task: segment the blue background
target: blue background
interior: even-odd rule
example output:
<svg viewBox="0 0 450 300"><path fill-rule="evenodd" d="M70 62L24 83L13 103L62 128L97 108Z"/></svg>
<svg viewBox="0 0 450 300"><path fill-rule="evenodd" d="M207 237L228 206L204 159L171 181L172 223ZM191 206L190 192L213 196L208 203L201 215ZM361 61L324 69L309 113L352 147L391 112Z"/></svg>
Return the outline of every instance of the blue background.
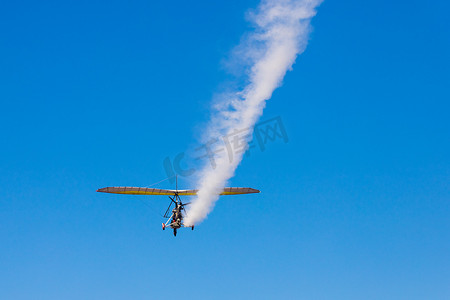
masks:
<svg viewBox="0 0 450 300"><path fill-rule="evenodd" d="M308 47L268 103L263 118L282 117L290 142L275 141L263 152L254 150L243 162L229 185L261 188L262 194L221 198L207 220L193 231L183 230L175 239L170 232L161 230L161 215L168 204L166 197L143 197L95 193L96 188L116 185L147 186L167 177L162 161L192 147L209 115L210 100L229 76L221 63L249 28L244 12L257 6L258 1L3 1L0 5L0 265L0 299L360 299L450 299L450 147L449 134L450 30L449 1L324 1L313 21L314 29ZM180 178L180 187L193 188L191 178ZM157 187L174 188L165 181Z"/></svg>

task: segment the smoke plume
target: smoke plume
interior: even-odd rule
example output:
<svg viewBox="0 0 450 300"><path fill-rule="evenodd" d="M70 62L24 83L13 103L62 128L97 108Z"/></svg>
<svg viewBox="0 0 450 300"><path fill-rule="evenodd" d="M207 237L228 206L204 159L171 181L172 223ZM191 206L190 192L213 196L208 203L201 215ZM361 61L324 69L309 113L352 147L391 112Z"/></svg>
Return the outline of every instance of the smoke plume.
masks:
<svg viewBox="0 0 450 300"><path fill-rule="evenodd" d="M257 10L250 14L249 17L254 26L254 30L247 35L238 46L234 54L244 67L243 71L246 78L246 84L244 88L235 92L222 95L221 101L217 104L205 135L211 139L232 134L236 130L247 128L253 129L254 125L262 114L266 101L271 98L273 92L281 83L287 71L291 69L298 55L302 53L306 47L310 30L310 20L316 13L316 9L322 0L262 0ZM206 164L201 171L197 185L199 189L198 195L191 204L185 218L185 224L189 226L200 223L212 209L220 193L234 173L242 159L243 153L235 153L231 162L226 151L219 151L212 146L215 156L215 169Z"/></svg>

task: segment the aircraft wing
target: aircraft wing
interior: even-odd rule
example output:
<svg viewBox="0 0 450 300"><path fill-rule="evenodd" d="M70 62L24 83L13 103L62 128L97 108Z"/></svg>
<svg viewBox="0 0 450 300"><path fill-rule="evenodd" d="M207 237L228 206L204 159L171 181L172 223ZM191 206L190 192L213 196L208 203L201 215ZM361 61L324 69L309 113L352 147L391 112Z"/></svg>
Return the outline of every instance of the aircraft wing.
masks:
<svg viewBox="0 0 450 300"><path fill-rule="evenodd" d="M107 187L96 190L98 192L120 194L143 195L163 195L172 196L176 194L180 195L190 196L197 195L198 190L172 190L151 188L137 187ZM234 195L243 194L260 193L260 191L255 189L250 188L232 187L226 187L220 195Z"/></svg>
<svg viewBox="0 0 450 300"><path fill-rule="evenodd" d="M251 188L233 187L226 187L220 195L230 195L247 194L256 193L260 193L260 191L256 189Z"/></svg>

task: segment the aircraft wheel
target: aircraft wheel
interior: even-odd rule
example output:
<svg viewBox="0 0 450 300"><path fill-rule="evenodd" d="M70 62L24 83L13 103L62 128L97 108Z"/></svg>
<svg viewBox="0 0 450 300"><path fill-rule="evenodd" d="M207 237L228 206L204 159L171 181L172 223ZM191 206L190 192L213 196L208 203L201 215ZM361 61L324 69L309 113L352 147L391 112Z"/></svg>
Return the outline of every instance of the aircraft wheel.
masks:
<svg viewBox="0 0 450 300"><path fill-rule="evenodd" d="M192 226L191 229L194 230L194 226Z"/></svg>
<svg viewBox="0 0 450 300"><path fill-rule="evenodd" d="M165 226L166 227L164 223L162 223L162 229L165 230Z"/></svg>
<svg viewBox="0 0 450 300"><path fill-rule="evenodd" d="M177 229L176 230L175 228L173 233L175 237L177 234Z"/></svg>

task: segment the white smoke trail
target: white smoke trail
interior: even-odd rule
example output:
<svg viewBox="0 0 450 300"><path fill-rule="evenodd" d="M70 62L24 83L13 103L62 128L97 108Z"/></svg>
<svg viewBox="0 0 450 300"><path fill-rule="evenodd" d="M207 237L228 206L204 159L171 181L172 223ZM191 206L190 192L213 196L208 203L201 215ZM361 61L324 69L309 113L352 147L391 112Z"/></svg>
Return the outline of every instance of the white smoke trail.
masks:
<svg viewBox="0 0 450 300"><path fill-rule="evenodd" d="M252 21L255 25L255 30L238 46L239 54L245 54L245 58L250 61L247 74L247 86L242 90L225 96L216 108L217 110L213 116L208 128L207 136L211 138L230 135L236 130L247 128L252 130L258 119L262 114L266 100L270 99L273 92L281 83L287 71L290 70L298 54L302 53L306 47L310 30L310 20L316 13L316 8L323 0L262 0L256 12L250 16ZM206 165L200 173L198 184L199 191L197 197L191 204L185 219L185 224L189 226L200 223L212 209L226 183L234 174L235 170L241 161L243 153L236 153L231 163L225 150L220 152L215 150L216 169Z"/></svg>

